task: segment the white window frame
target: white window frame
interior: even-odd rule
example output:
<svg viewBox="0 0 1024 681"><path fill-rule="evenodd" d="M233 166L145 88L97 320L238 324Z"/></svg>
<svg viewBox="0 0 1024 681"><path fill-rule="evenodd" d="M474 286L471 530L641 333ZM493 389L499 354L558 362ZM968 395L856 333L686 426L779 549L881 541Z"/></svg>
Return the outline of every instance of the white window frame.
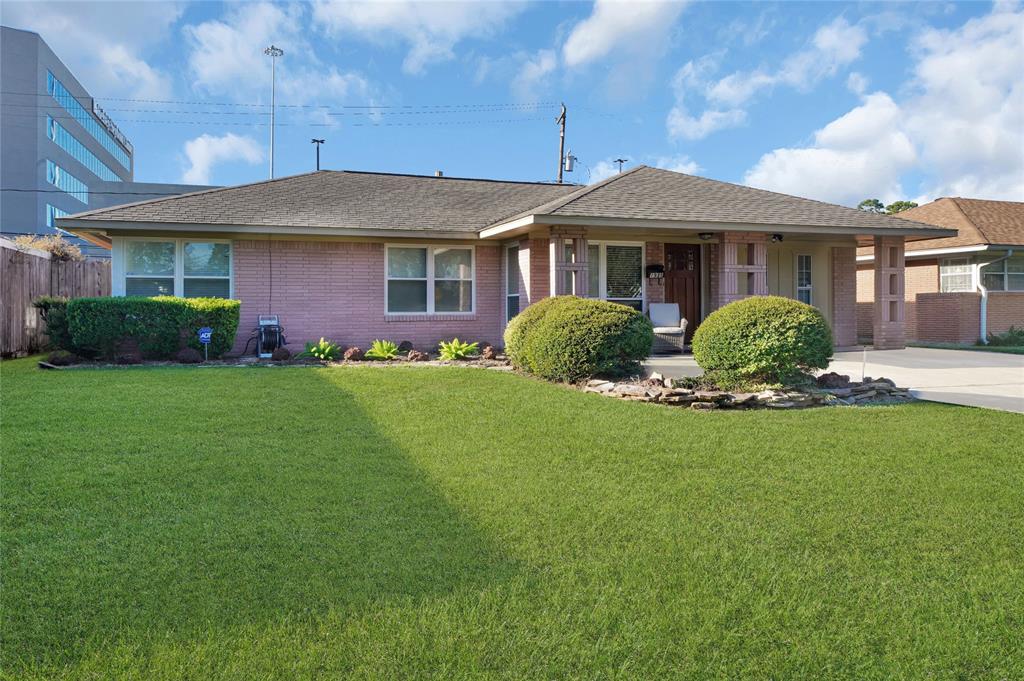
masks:
<svg viewBox="0 0 1024 681"><path fill-rule="evenodd" d="M1018 273L1010 273L1008 269L1009 262L1009 258L1005 258L997 262L983 263L979 263L977 270L983 284L985 276L1001 276L1003 280L1003 284L1001 289L987 289L992 293L999 293L1008 292L1012 293L1024 291L1024 288L1010 288L1010 274L1020 274ZM990 271L986 272L985 269L994 265L1000 267L1002 271ZM1018 257L1015 252L1013 259Z"/></svg>
<svg viewBox="0 0 1024 681"><path fill-rule="evenodd" d="M642 311L647 312L647 283L645 267L646 261L646 242L638 241L587 240L587 246L598 246L598 252L597 266L598 270L598 292L589 291L589 285L587 297L602 300L615 302L640 300ZM640 271L641 285L641 298L622 298L608 299L607 294L607 246L620 246L639 247L641 251L641 267ZM554 277L557 276L552 267L552 287L555 283ZM594 266L593 262L588 259L588 269ZM565 240L564 244L571 244L571 240Z"/></svg>
<svg viewBox="0 0 1024 681"><path fill-rule="evenodd" d="M503 316L506 326L510 320L508 313L508 308L509 298L514 297L521 303L521 295L518 287L514 293L509 289L509 257L511 249L516 249L516 257L517 270L520 270L520 275L517 279L521 278L521 269L518 258L519 254L519 243L512 243L504 245L503 252L503 266L501 269L503 273L504 305ZM522 311L521 304L519 310Z"/></svg>
<svg viewBox="0 0 1024 681"><path fill-rule="evenodd" d="M794 255L794 279L795 299L800 301L800 293L807 290L808 296L807 304L814 305L814 293L813 258L812 254L808 253L798 253ZM807 271L810 279L810 284L805 286L800 285L800 258L808 258L808 267Z"/></svg>
<svg viewBox="0 0 1024 681"><path fill-rule="evenodd" d="M446 316L470 316L476 314L477 302L477 274L476 247L472 245L436 243L413 243L409 244L397 243L386 243L385 247L384 272L384 300L385 314L390 317L441 315ZM389 291L389 285L391 280L423 281L422 277L391 277L388 271L389 253L392 248L409 249L426 249L427 253L426 264L426 279L427 311L392 311L388 309ZM464 279L434 279L434 250L451 250L453 249L469 250L471 257L471 276L469 280L472 288L471 301L471 309L467 311L435 311L434 287L435 281L468 281Z"/></svg>
<svg viewBox="0 0 1024 681"><path fill-rule="evenodd" d="M977 285L978 268L973 266L971 257L960 257L958 258L944 258L939 261L939 292L944 293L962 293L976 291ZM970 282L967 288L957 289L946 289L944 285L944 280L948 278L965 276L965 274L969 276ZM967 272L943 272L943 268L961 266L969 268Z"/></svg>
<svg viewBox="0 0 1024 681"><path fill-rule="evenodd" d="M126 256L128 242L158 242L175 244L175 263L173 296L184 297L184 282L186 278L212 279L225 277L201 276L184 276L184 243L223 243L229 245L229 272L227 277L229 284L228 299L235 299L234 282L234 248L232 240L208 238L200 236L180 238L176 237L112 237L112 296L126 296L126 273ZM142 276L130 278L160 278L158 277Z"/></svg>

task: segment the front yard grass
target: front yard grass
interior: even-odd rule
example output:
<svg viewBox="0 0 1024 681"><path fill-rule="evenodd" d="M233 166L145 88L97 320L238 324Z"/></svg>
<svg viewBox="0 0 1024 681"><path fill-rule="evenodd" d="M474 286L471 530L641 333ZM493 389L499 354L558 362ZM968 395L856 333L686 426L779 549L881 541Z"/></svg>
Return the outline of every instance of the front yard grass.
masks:
<svg viewBox="0 0 1024 681"><path fill-rule="evenodd" d="M2 464L0 669L6 678L532 678L1021 678L1024 674L1024 420L1019 415L931 404L786 412L700 413L612 400L493 371L452 368L167 368L41 372L22 359L0 364Z"/></svg>

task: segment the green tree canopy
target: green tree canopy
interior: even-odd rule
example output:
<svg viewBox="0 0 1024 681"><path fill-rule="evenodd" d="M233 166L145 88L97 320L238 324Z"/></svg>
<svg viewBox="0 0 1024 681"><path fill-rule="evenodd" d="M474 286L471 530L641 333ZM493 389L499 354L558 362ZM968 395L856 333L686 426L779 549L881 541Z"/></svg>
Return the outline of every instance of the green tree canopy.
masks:
<svg viewBox="0 0 1024 681"><path fill-rule="evenodd" d="M884 208L887 214L895 214L918 206L917 202L902 200L900 201L895 201Z"/></svg>
<svg viewBox="0 0 1024 681"><path fill-rule="evenodd" d="M876 198L872 198L870 199L865 199L858 204L858 209L876 213L881 213L885 211L884 204Z"/></svg>

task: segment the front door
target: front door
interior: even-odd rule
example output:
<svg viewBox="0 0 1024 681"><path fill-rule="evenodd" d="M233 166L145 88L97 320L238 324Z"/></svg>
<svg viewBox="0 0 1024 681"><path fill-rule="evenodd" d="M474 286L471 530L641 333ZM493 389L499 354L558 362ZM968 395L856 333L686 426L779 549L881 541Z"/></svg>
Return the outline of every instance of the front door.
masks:
<svg viewBox="0 0 1024 681"><path fill-rule="evenodd" d="M681 315L688 321L685 342L689 343L700 320L701 293L700 288L700 246L692 244L665 244L666 263L665 286L666 302L679 304Z"/></svg>

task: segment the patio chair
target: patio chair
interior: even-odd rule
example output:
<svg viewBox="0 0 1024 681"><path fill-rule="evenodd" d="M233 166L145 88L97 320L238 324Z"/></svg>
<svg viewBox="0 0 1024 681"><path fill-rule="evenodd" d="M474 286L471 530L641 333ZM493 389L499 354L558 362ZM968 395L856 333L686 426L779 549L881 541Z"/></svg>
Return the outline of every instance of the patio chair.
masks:
<svg viewBox="0 0 1024 681"><path fill-rule="evenodd" d="M678 303L650 303L648 311L649 316L654 328L654 341L652 349L652 353L678 352L682 353L684 349L685 333L688 320L681 318Z"/></svg>

